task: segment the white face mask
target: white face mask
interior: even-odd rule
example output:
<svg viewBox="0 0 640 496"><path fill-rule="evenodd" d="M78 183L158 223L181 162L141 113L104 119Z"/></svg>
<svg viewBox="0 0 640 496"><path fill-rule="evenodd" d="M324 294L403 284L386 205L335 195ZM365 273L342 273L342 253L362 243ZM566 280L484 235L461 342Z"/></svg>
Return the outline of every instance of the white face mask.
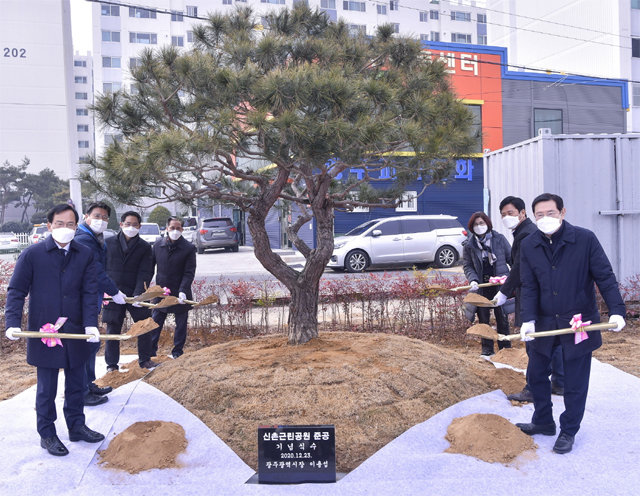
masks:
<svg viewBox="0 0 640 496"><path fill-rule="evenodd" d="M513 229L518 226L519 222L520 222L519 217L515 216L506 216L502 218L503 225L508 229L514 230Z"/></svg>
<svg viewBox="0 0 640 496"><path fill-rule="evenodd" d="M75 234L75 230L64 227L52 229L51 234L54 240L60 244L66 244L70 242L74 238Z"/></svg>
<svg viewBox="0 0 640 496"><path fill-rule="evenodd" d="M487 225L478 225L474 227L474 232L478 235L484 235L487 231Z"/></svg>
<svg viewBox="0 0 640 496"><path fill-rule="evenodd" d="M168 234L171 240L175 241L181 237L182 236L182 232L178 230L170 230Z"/></svg>
<svg viewBox="0 0 640 496"><path fill-rule="evenodd" d="M541 218L536 221L537 227L545 234L549 235L554 233L560 228L561 224L561 219L553 217L546 216Z"/></svg>
<svg viewBox="0 0 640 496"><path fill-rule="evenodd" d="M130 238L134 237L139 234L139 229L131 226L127 226L129 227L124 227L123 226L122 231L126 236Z"/></svg>
<svg viewBox="0 0 640 496"><path fill-rule="evenodd" d="M103 233L106 229L109 223L100 219L91 219L90 223L89 225L92 231L98 234L99 234Z"/></svg>

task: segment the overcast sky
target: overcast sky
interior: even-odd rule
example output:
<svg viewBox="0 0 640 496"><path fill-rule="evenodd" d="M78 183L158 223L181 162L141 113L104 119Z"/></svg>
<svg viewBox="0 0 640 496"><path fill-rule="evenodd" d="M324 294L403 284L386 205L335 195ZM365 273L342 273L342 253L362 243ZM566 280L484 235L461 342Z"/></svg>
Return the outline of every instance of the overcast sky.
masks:
<svg viewBox="0 0 640 496"><path fill-rule="evenodd" d="M74 51L78 51L83 55L88 51L92 51L92 20L91 16L92 8L92 3L84 0L70 0L71 13L72 32Z"/></svg>

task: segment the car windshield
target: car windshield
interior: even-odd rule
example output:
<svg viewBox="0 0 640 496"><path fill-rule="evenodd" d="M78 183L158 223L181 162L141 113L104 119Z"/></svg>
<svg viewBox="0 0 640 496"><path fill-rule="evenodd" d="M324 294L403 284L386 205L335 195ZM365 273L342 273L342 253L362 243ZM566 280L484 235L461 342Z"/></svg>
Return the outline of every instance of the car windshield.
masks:
<svg viewBox="0 0 640 496"><path fill-rule="evenodd" d="M356 236L361 234L378 222L377 220L373 220L375 221L370 221L360 225L356 227L350 231L343 235L346 236Z"/></svg>
<svg viewBox="0 0 640 496"><path fill-rule="evenodd" d="M157 224L142 224L140 228L140 234L143 235L158 235L160 234L159 227Z"/></svg>
<svg viewBox="0 0 640 496"><path fill-rule="evenodd" d="M232 223L230 219L208 219L203 222L203 227L207 228L222 227L226 227L232 225Z"/></svg>

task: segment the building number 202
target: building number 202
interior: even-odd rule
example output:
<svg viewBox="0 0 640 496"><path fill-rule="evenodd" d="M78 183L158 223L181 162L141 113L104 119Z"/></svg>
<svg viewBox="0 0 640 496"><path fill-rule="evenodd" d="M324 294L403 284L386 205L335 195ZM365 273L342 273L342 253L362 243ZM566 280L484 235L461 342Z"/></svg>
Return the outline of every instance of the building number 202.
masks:
<svg viewBox="0 0 640 496"><path fill-rule="evenodd" d="M3 50L3 55L4 57L15 58L26 58L26 49L24 48L12 48L4 47Z"/></svg>

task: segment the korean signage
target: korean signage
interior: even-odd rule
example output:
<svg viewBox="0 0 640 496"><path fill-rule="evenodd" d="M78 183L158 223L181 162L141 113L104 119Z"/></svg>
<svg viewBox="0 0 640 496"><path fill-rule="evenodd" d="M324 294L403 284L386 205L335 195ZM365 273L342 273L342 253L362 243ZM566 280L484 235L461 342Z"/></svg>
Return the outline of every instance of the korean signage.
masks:
<svg viewBox="0 0 640 496"><path fill-rule="evenodd" d="M258 428L258 483L276 483L280 484L322 482L336 482L335 445L335 425L309 425L293 426L262 426Z"/></svg>
<svg viewBox="0 0 640 496"><path fill-rule="evenodd" d="M447 72L451 74L457 74L455 73L478 76L478 55L465 53L440 51L438 52L427 51L424 52L430 60L439 60L447 65Z"/></svg>

